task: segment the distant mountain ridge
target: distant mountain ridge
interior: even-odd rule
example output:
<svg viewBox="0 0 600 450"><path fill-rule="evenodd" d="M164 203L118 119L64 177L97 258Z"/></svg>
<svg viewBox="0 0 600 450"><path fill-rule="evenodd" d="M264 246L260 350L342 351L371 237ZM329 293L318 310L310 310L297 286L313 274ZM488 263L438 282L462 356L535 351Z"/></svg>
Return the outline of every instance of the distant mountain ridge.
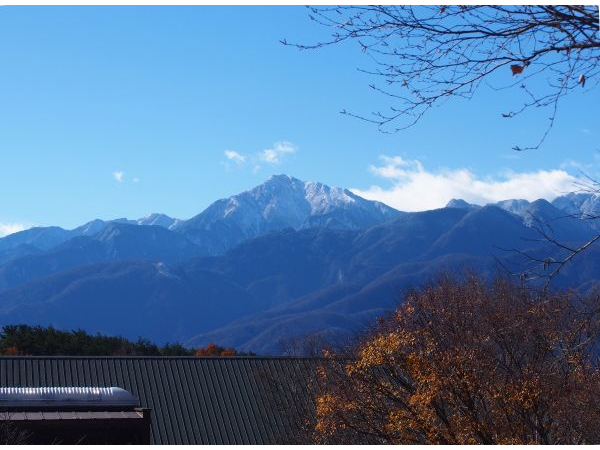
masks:
<svg viewBox="0 0 600 450"><path fill-rule="evenodd" d="M562 212L561 217L570 215L574 218L588 220L588 224L595 229L600 230L600 220L594 220L600 218L600 194L591 192L576 192L559 196L550 202L540 199L534 201L530 201L523 199L509 199L488 204L494 205L514 214L521 216L530 223L532 219L535 219L535 214L539 212L540 205L545 202ZM473 209L479 208L482 206L469 203L462 199L452 199L447 203L446 207ZM545 207L547 213L549 207ZM558 214L552 213L552 215L558 216Z"/></svg>
<svg viewBox="0 0 600 450"><path fill-rule="evenodd" d="M328 186L320 182L302 181L287 175L274 175L264 183L252 189L233 196L216 201L199 214L187 220L176 219L160 213L153 213L135 220L120 218L107 221L96 219L69 231L58 227L35 227L0 238L0 264L21 255L32 254L47 250L76 236L93 236L110 223L159 226L182 234L199 246L204 254L211 255L221 254L243 241L266 232L287 228L300 229L315 227L338 229L364 229L393 219L405 214L379 202L366 200L345 189ZM588 193L570 193L554 199L551 204L561 211L584 219L600 215L600 194ZM533 203L522 199L509 199L492 204L520 216L528 216L528 210ZM451 199L446 206L452 208L478 209L482 206L469 203L462 199ZM600 221L589 221L591 228L600 229Z"/></svg>
<svg viewBox="0 0 600 450"><path fill-rule="evenodd" d="M514 256L496 247L523 248L523 242L538 251L549 251L535 241L537 231L525 225L521 217L493 206L476 209L447 208L403 215L397 219L363 230L340 230L323 228L289 229L267 233L246 241L219 257L199 258L171 263L146 260L106 262L76 267L0 292L0 321L50 324L67 329L78 326L93 331L130 336L144 335L161 342L177 340L200 346L213 341L264 354L277 354L282 338L316 332L341 338L365 326L394 307L402 290L433 277L440 271L473 268L489 276L499 271L494 256L506 262ZM595 250L565 270L557 280L566 287L600 282L600 268L596 261L600 254ZM557 235L561 238L585 240L594 232L587 227L582 235ZM115 228L136 229L132 225L114 224Z"/></svg>
<svg viewBox="0 0 600 450"><path fill-rule="evenodd" d="M66 230L62 228L54 226L46 227L35 227L8 235L0 239L0 256L6 251L17 248L22 245L26 245L34 247L39 250L47 250L60 244L74 237L83 236L92 236L96 234L109 224L120 223L134 225L156 225L166 228L170 228L181 221L162 214L153 213L136 220L131 220L124 218L120 218L106 221L99 219L95 219L71 230Z"/></svg>
<svg viewBox="0 0 600 450"><path fill-rule="evenodd" d="M214 203L200 214L184 222L162 214L151 214L136 220L121 218L108 221L97 219L71 230L54 227L33 228L0 239L0 291L80 265L106 261L144 260L181 261L191 257L220 255L244 241L272 231L286 229L323 228L356 230L366 228L399 217L401 213L380 203L363 199L344 189L331 187L315 182L306 182L284 175L275 176L253 189ZM118 248L111 251L104 236L116 230L125 231L130 244L141 242L153 249L145 253L140 243L135 251L124 251L126 243L120 238ZM152 231L155 241L148 241L147 227L164 229ZM186 251L174 252L168 251L174 243Z"/></svg>
<svg viewBox="0 0 600 450"><path fill-rule="evenodd" d="M120 218L107 221L95 219L72 230L67 230L57 227L38 227L15 233L0 239L0 262L9 260L11 255L34 253L38 250L47 250L77 236L93 236L112 223L119 223L144 226L151 225L163 227L182 235L197 244L204 255L219 255L247 239L255 237L263 233L287 228L300 229L314 227L338 229L363 229L396 218L402 213L382 203L366 200L345 189L333 187L317 182L307 182L285 175L275 175L257 187L225 199L217 200L202 212L188 220L175 219L163 214L153 213L136 220ZM19 251L13 250L22 245L28 245Z"/></svg>
<svg viewBox="0 0 600 450"><path fill-rule="evenodd" d="M265 354L278 352L278 342L287 337L315 332L344 338L394 307L402 290L426 280L445 270L476 269L488 277L500 270L499 262L506 266L524 263L511 249L519 249L546 256L560 257L558 250L541 242L538 227L548 225L554 238L576 246L598 233L593 222L578 218L596 208L598 196L576 194L547 201L508 200L480 207L455 198L444 208L414 213L399 212L380 203L362 199L347 190L285 176L275 176L255 188L215 202L197 216L183 222L157 213L139 219L93 220L71 231L56 227L34 228L0 239L0 322L7 323L51 324L66 329L82 327L89 331L133 337L143 335L160 342L179 340L198 346L212 342ZM600 249L592 248L564 269L557 279L558 286L591 289L600 283Z"/></svg>
<svg viewBox="0 0 600 450"><path fill-rule="evenodd" d="M77 267L105 261L126 261L141 260L162 261L171 263L192 258L201 254L200 249L184 237L158 226L148 226L140 227L126 223L112 222L107 224L97 233L92 236L80 235L72 238L43 252L32 253L0 264L0 291L18 286L24 283Z"/></svg>

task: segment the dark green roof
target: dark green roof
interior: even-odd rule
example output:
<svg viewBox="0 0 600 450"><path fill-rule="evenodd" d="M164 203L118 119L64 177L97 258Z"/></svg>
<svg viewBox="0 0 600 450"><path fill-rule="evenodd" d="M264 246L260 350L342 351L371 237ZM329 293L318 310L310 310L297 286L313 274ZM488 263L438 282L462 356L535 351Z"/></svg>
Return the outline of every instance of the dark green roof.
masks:
<svg viewBox="0 0 600 450"><path fill-rule="evenodd" d="M262 444L307 442L308 434L303 428L310 402L307 386L318 360L297 358L264 358L242 357L206 358L188 357L0 357L0 387L82 386L107 387L113 386L124 388L140 399L141 406L152 408L152 444Z"/></svg>

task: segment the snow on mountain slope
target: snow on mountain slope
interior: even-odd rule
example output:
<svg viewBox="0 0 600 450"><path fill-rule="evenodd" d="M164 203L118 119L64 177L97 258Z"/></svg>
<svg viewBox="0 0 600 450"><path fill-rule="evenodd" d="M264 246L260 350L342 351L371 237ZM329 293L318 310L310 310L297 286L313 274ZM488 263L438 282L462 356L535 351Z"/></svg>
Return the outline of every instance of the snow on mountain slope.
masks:
<svg viewBox="0 0 600 450"><path fill-rule="evenodd" d="M572 214L600 214L600 194L580 192L578 193L574 192L558 197L552 201L553 206L566 212Z"/></svg>
<svg viewBox="0 0 600 450"><path fill-rule="evenodd" d="M462 199L455 199L453 198L447 203L445 207L448 208L452 208L469 209L467 210L473 209L477 209L481 207L481 206L474 204L469 203Z"/></svg>
<svg viewBox="0 0 600 450"><path fill-rule="evenodd" d="M365 228L394 219L402 213L381 203L366 200L345 189L327 186L319 182L307 182L285 175L273 176L264 183L252 189L225 199L218 200L197 216L177 224L173 228L206 249L208 254L219 254L248 238L254 237L266 232L288 228L299 229L317 227L352 230Z"/></svg>
<svg viewBox="0 0 600 450"><path fill-rule="evenodd" d="M587 219L591 227L597 230L600 230L600 220L596 219L600 216L600 194L588 193L569 193L569 194L556 198L552 203L553 206L567 213L583 219Z"/></svg>
<svg viewBox="0 0 600 450"><path fill-rule="evenodd" d="M179 219L175 219L168 216L164 214L158 213L151 213L135 221L136 225L150 225L159 226L164 228L171 229L178 223L181 222Z"/></svg>
<svg viewBox="0 0 600 450"><path fill-rule="evenodd" d="M530 205L529 201L522 199L510 199L501 201L491 204L501 208L509 212L522 216L527 210Z"/></svg>
<svg viewBox="0 0 600 450"><path fill-rule="evenodd" d="M573 192L555 198L550 204L555 208L569 215L584 219L591 219L600 215L600 194L596 193L580 192ZM521 199L508 199L493 204L512 213L522 216L528 216L535 202L531 202ZM590 226L596 225L597 229L600 224L595 224L590 221Z"/></svg>

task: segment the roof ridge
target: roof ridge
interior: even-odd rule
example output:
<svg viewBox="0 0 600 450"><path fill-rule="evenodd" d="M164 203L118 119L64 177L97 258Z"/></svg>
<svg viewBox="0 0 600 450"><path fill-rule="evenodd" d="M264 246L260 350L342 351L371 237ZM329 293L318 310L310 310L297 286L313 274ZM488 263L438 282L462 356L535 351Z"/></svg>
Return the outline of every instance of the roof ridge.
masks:
<svg viewBox="0 0 600 450"><path fill-rule="evenodd" d="M241 359L248 360L321 360L327 358L321 357L287 356L155 356L133 355L122 355L112 356L92 355L88 356L78 355L51 355L47 356L41 355L0 355L0 359L15 359L19 360L30 359L160 359L166 360L171 359L210 360L216 359L229 360L237 360Z"/></svg>

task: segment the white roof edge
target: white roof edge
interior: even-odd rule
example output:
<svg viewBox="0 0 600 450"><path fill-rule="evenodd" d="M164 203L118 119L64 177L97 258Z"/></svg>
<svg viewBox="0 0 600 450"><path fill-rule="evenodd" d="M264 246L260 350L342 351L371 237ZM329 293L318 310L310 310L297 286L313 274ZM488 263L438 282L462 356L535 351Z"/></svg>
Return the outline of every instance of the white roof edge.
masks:
<svg viewBox="0 0 600 450"><path fill-rule="evenodd" d="M115 406L138 406L140 401L127 390L117 387L0 387L0 406L15 406L60 405L92 405Z"/></svg>

